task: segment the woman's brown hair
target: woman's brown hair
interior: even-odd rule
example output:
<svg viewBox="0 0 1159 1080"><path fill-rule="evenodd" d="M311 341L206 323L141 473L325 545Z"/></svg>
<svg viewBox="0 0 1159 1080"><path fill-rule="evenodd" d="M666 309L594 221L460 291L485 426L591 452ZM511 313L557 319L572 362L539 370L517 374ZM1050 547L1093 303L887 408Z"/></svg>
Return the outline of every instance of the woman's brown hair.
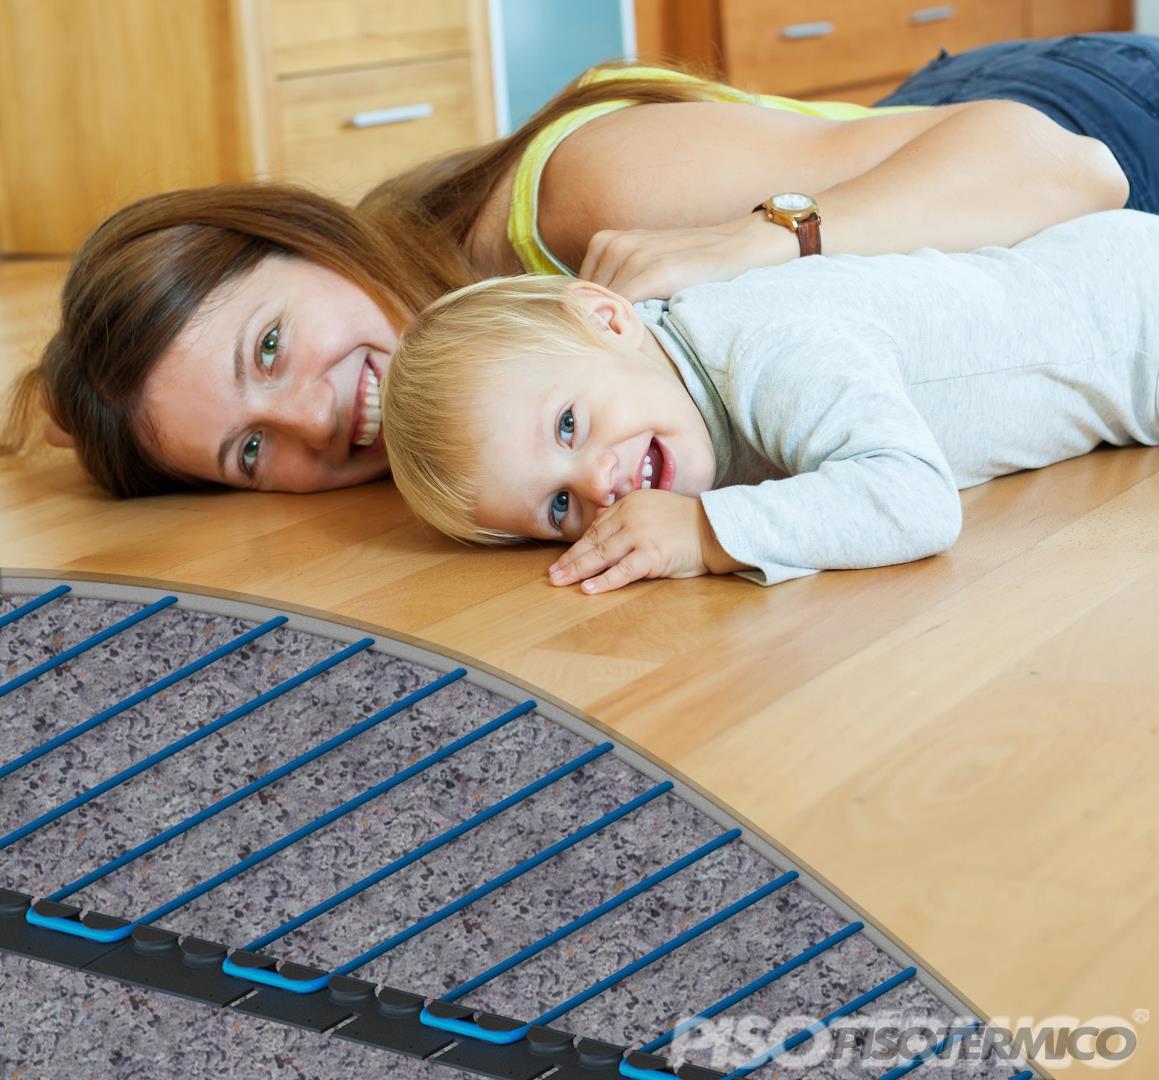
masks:
<svg viewBox="0 0 1159 1080"><path fill-rule="evenodd" d="M435 252L424 240L425 228L404 214L379 213L373 221L321 195L288 185L253 183L177 191L146 198L112 215L84 242L74 259L63 288L60 324L37 365L18 380L10 402L3 450L14 453L26 444L40 403L54 423L71 437L83 466L96 482L117 497L155 494L183 486L206 486L159 463L143 441L141 405L145 378L212 291L254 267L269 255L300 256L344 276L362 289L400 326L435 297L472 279L464 258L455 251Z"/></svg>

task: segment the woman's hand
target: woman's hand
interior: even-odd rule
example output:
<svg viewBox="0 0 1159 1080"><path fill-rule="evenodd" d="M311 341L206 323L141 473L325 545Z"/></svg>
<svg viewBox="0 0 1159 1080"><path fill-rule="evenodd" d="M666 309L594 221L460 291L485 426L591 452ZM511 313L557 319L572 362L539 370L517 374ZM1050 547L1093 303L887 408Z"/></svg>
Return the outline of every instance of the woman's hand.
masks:
<svg viewBox="0 0 1159 1080"><path fill-rule="evenodd" d="M790 231L769 222L762 214L755 213L716 226L662 230L602 230L593 235L578 276L611 289L633 302L651 298L667 299L683 288L708 282L727 281L752 268L783 263L798 254L798 242Z"/></svg>
<svg viewBox="0 0 1159 1080"><path fill-rule="evenodd" d="M712 573L724 573L743 567L722 551L699 499L666 491L641 489L630 493L610 507L599 509L591 526L575 544L548 569L552 585L567 585L583 580L582 589L588 593L606 592L643 578L686 578Z"/></svg>

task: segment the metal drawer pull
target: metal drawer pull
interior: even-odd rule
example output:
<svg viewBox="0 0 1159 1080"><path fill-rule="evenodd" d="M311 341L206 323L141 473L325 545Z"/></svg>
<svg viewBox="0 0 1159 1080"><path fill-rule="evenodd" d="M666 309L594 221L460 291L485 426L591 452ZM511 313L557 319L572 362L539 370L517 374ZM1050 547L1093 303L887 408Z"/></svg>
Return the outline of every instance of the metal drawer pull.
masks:
<svg viewBox="0 0 1159 1080"><path fill-rule="evenodd" d="M834 33L835 27L833 23L828 21L818 21L818 22L795 24L784 27L781 32L781 38L788 40L799 40L823 37Z"/></svg>
<svg viewBox="0 0 1159 1080"><path fill-rule="evenodd" d="M912 25L924 25L947 20L955 16L955 10L953 4L943 4L915 10L909 18Z"/></svg>
<svg viewBox="0 0 1159 1080"><path fill-rule="evenodd" d="M361 112L350 117L349 125L356 128L367 128L387 125L421 119L431 116L434 111L433 105L426 103Z"/></svg>

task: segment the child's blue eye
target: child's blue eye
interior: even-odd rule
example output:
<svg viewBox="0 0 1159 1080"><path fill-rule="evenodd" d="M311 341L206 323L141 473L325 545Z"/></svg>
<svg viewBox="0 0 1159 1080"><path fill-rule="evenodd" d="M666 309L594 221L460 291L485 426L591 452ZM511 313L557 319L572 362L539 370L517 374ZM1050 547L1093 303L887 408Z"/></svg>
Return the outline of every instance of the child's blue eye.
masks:
<svg viewBox="0 0 1159 1080"><path fill-rule="evenodd" d="M560 417L559 432L562 436L566 436L565 444L570 445L570 439L574 437L575 431L575 420L572 408L567 408Z"/></svg>
<svg viewBox="0 0 1159 1080"><path fill-rule="evenodd" d="M240 469L248 476L252 478L261 447L262 437L260 432L254 432L242 445L240 457Z"/></svg>
<svg viewBox="0 0 1159 1080"><path fill-rule="evenodd" d="M568 510L570 502L569 492L560 490L553 498L549 508L549 520L555 529L562 531L562 521Z"/></svg>

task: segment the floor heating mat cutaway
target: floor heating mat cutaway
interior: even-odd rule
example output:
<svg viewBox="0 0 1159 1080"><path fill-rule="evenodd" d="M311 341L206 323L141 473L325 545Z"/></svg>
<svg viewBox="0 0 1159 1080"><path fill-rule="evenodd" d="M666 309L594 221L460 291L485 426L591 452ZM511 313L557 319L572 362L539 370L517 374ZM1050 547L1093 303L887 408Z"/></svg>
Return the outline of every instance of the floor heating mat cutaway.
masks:
<svg viewBox="0 0 1159 1080"><path fill-rule="evenodd" d="M1027 1063L959 1052L980 1042L981 1021L951 989L774 843L737 824L724 809L578 717L485 670L378 632L220 597L93 581L52 581L6 574L0 582L0 1053L18 1076L398 1076L424 1080L467 1073L511 1080L707 1080L790 1077L896 1080L902 1076L1032 1080ZM912 1036L898 1051L874 1033L891 1026ZM906 888L904 866L886 871Z"/></svg>

